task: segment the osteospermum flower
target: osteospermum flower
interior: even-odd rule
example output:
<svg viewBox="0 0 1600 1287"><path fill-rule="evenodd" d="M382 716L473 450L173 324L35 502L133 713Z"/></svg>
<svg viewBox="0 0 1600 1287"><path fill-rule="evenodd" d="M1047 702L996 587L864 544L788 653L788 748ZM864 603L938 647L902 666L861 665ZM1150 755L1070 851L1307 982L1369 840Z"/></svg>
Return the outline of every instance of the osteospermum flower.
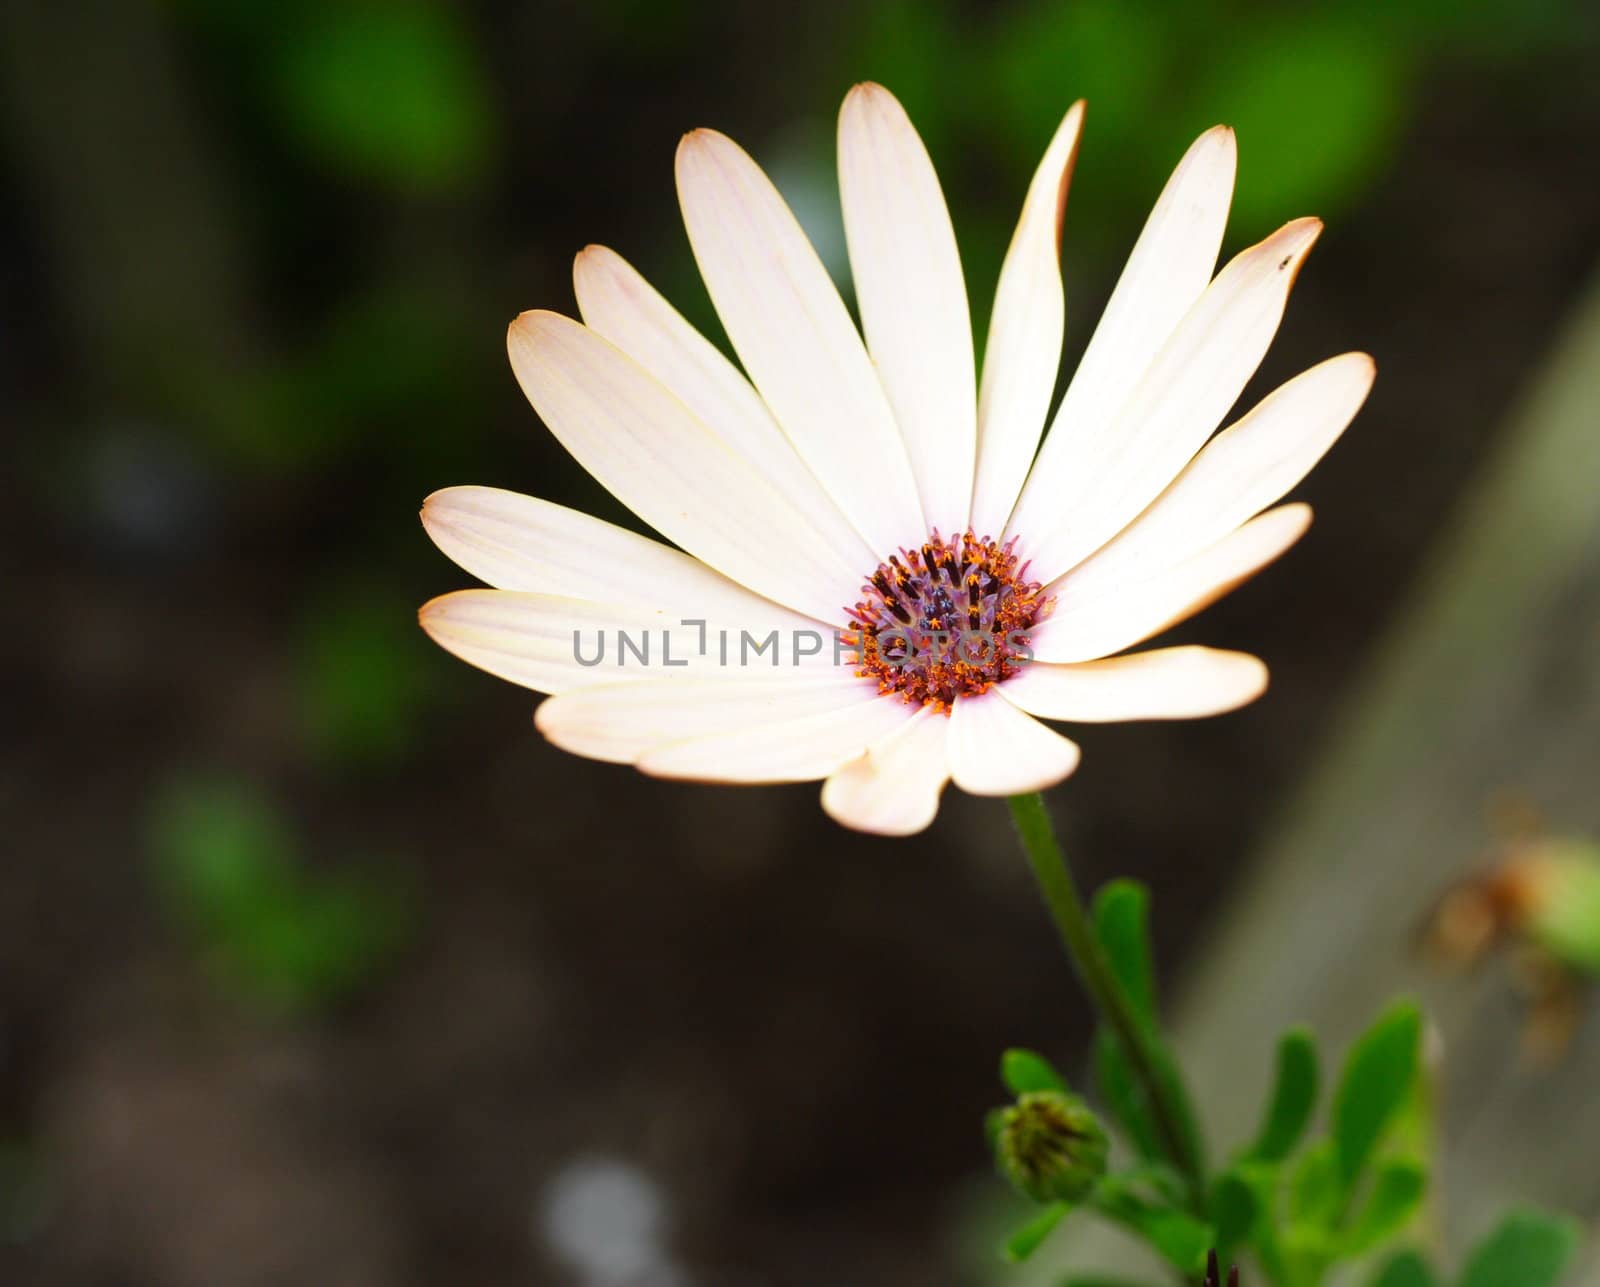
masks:
<svg viewBox="0 0 1600 1287"><path fill-rule="evenodd" d="M1306 505L1270 507L1303 477L1353 418L1374 377L1368 356L1345 353L1302 373L1213 437L1265 353L1320 222L1300 218L1233 258L1213 277L1235 176L1235 136L1218 126L1190 147L1157 202L1054 417L1049 413L1064 337L1059 231L1083 107L1068 111L1032 181L997 287L981 380L976 371L966 289L949 217L930 158L897 100L870 83L846 96L838 130L841 196L861 332L783 198L750 157L723 134L698 129L681 140L675 169L683 216L700 271L744 371L731 363L614 251L591 245L576 258L575 287L582 323L545 310L521 314L508 330L510 362L528 400L579 464L677 549L543 500L483 487L452 487L428 498L422 521L443 552L494 588L449 593L422 608L422 625L444 649L507 680L552 695L537 708L536 726L560 748L666 777L735 783L823 780L822 807L849 827L905 835L928 825L947 781L978 795L1014 795L1060 782L1079 762L1078 746L1044 723L1203 717L1239 707L1264 691L1267 670L1254 656L1194 646L1125 651L1198 611L1282 554L1310 523Z"/></svg>

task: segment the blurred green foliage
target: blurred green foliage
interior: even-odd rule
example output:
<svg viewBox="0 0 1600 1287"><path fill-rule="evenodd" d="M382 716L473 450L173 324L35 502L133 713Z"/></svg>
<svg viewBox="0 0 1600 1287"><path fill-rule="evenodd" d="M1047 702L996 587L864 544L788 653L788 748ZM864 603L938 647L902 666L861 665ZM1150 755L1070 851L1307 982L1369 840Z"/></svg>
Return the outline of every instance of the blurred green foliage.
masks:
<svg viewBox="0 0 1600 1287"><path fill-rule="evenodd" d="M483 402L480 380L489 364L448 286L420 278L381 280L369 289L352 291L329 310L303 342L226 371L200 364L178 372L168 399L198 431L204 451L227 466L268 476L291 476L331 469L381 435L389 454L429 460L471 441L479 418L461 413Z"/></svg>
<svg viewBox="0 0 1600 1287"><path fill-rule="evenodd" d="M195 67L216 79L197 98L241 207L220 209L240 247L240 290L211 324L229 343L162 353L154 364L101 355L122 409L175 426L226 475L225 494L283 485L294 504L347 509L299 569L286 663L306 765L331 784L396 770L416 745L437 676L458 674L415 631L406 553L456 584L414 527L414 502L435 485L475 479L496 398L516 401L499 343L507 279L546 288L566 275L528 259L528 247L563 260L567 228L551 192L570 190L585 218L615 218L646 247L639 262L695 323L720 333L677 223L666 148L652 174L635 178L628 153L595 147L584 131L676 96L688 127L729 100L695 60L720 11L633 0L570 7L571 34L589 42L560 98L506 92L472 10L440 0L175 0ZM1221 120L1238 129L1242 159L1229 239L1237 245L1302 212L1336 217L1364 200L1392 163L1421 103L1430 60L1499 65L1566 38L1580 6L1558 0L1281 5L1262 0L1016 0L981 6L954 0L885 0L818 14L830 37L782 51L783 85L813 87L753 111L758 132L741 140L775 172L796 161L794 197L825 205L834 185L831 128L842 88L865 77L884 81L905 103L939 166L960 238L978 337L1028 177L1068 103L1088 99L1087 132L1068 216L1067 275L1107 285L1173 163L1199 131ZM1371 1287L1428 1287L1448 1280L1414 1250L1383 1254L1410 1231L1426 1195L1432 1135L1417 1011L1400 1003L1354 1045L1336 1082L1328 1133L1313 1136L1323 1074L1311 1033L1284 1034L1257 1135L1192 1193L1178 1178L1115 1037L1096 1034L1092 1065L1099 1097L1123 1134L1127 1156L1082 1205L1133 1232L1176 1269L1192 1273L1209 1246L1255 1251L1276 1283L1315 1283L1331 1263L1376 1258ZM351 858L316 862L268 793L243 780L207 776L176 778L148 816L152 880L165 910L227 994L266 1016L313 1017L375 985L408 944L422 910L408 868ZM1570 1221L1515 1211L1465 1261L1458 1287L1554 1287L1577 1242ZM1175 1100L1187 1106L1181 1072L1160 1031L1144 889L1118 881L1095 901L1100 944L1152 1035ZM0 1241L27 1234L47 1199L41 1159L24 1143L0 1142ZM1567 958L1593 946L1596 894L1591 871L1584 898L1560 903L1543 936ZM1032 1256L1077 1207L1055 1201L1032 1209L1005 1244L1013 1260ZM1067 1089L1042 1056L1007 1051L1001 1077L1013 1094ZM582 489L584 505L629 522L575 467L560 480L525 480L532 490ZM591 100L618 68L654 70L606 113ZM513 111L518 96L557 122L535 151ZM1181 1126L1197 1155L1204 1143L1192 1108ZM563 292L517 302L569 309Z"/></svg>
<svg viewBox="0 0 1600 1287"><path fill-rule="evenodd" d="M196 24L247 55L237 64L248 72L262 112L294 149L342 179L372 181L403 191L434 192L457 190L480 180L491 169L498 145L496 111L482 59L464 9L440 0L339 0L325 5L306 0L183 0L184 10Z"/></svg>
<svg viewBox="0 0 1600 1287"><path fill-rule="evenodd" d="M483 78L459 8L417 0L386 0L382 3L319 5L302 11L302 30L285 44L275 79L286 124L297 132L307 151L350 173L403 186L427 188L455 187L479 177L489 165L493 147L493 119Z"/></svg>
<svg viewBox="0 0 1600 1287"><path fill-rule="evenodd" d="M1336 216L1357 202L1390 163L1416 107L1419 74L1428 59L1442 55L1490 61L1562 40L1581 20L1577 6L1553 0L1456 5L1437 0L1379 6L1348 0L1296 6L1204 0L1176 6L1163 0L1019 0L1002 8L893 0L865 9L857 38L847 46L847 77L878 79L897 92L945 172L979 154L1004 167L1002 191L1017 198L1056 123L1074 98L1089 102L1084 141L1068 217L1079 264L1087 256L1114 270L1171 167L1189 142L1212 124L1227 123L1238 132L1241 161L1229 238L1236 243L1257 239L1282 222L1304 214ZM986 304L1015 212L986 200L979 211L957 209L955 220L976 303Z"/></svg>
<svg viewBox="0 0 1600 1287"><path fill-rule="evenodd" d="M416 610L404 592L376 578L354 574L316 588L314 599L302 615L297 653L302 722L313 761L331 771L393 767L420 738L419 720L437 674L429 644L419 630L409 628Z"/></svg>
<svg viewBox="0 0 1600 1287"><path fill-rule="evenodd" d="M177 781L157 800L150 822L150 844L158 893L227 990L271 1014L302 1015L345 999L371 982L406 942L415 916L406 871L376 866L311 870L302 860L288 826L263 795L238 781L197 778Z"/></svg>
<svg viewBox="0 0 1600 1287"><path fill-rule="evenodd" d="M1459 1287L1501 1287L1506 1284L1515 1284L1519 1287L1555 1287L1579 1245L1579 1232L1575 1220L1554 1217L1535 1209L1520 1209L1512 1212L1472 1250L1458 1280Z"/></svg>
<svg viewBox="0 0 1600 1287"><path fill-rule="evenodd" d="M1130 880L1114 880L1097 892L1092 908L1096 932L1117 981L1132 1002L1138 1019L1144 1023L1170 1101L1180 1107L1177 1127L1183 1137L1183 1146L1200 1171L1204 1171L1206 1150L1197 1117L1174 1056L1161 1033L1155 986L1155 964L1149 933L1149 895L1144 886ZM1129 1058L1114 1033L1102 1025L1093 1038L1091 1054L1099 1092L1145 1162L1175 1164L1180 1160L1166 1155L1157 1122L1137 1084Z"/></svg>
<svg viewBox="0 0 1600 1287"><path fill-rule="evenodd" d="M1422 1209L1432 1163L1432 1097L1422 1059L1422 1014L1410 1000L1395 1001L1350 1047L1335 1086L1325 1134L1308 1142L1322 1080L1315 1038L1307 1029L1291 1029L1279 1038L1274 1070L1254 1138L1215 1172L1206 1172L1201 1133L1177 1062L1159 1026L1147 891L1130 880L1115 880L1101 889L1093 905L1094 933L1138 1022L1147 1024L1157 1077L1171 1101L1182 1106L1184 1140L1163 1131L1143 1085L1111 1031L1096 1033L1094 1064L1099 1095L1131 1147L1131 1165L1114 1166L1077 1201L1047 1201L1005 1241L1005 1256L1014 1262L1032 1256L1079 1205L1125 1228L1180 1273L1197 1276L1212 1249L1227 1262L1247 1253L1276 1287L1319 1287L1335 1269L1381 1254L1406 1234ZM1000 1062L1000 1077L1012 1094L1067 1093L1066 1081L1041 1054L1009 1049ZM1559 1223L1529 1215L1539 1232L1522 1238L1506 1233L1506 1253L1491 1245L1487 1257L1520 1257L1519 1264L1553 1259L1546 1233ZM994 1114L989 1114L989 1140L1002 1167L1006 1161ZM1386 1273L1403 1283L1411 1261L1399 1260ZM1197 1171L1178 1152L1178 1145L1201 1161ZM1481 1279L1508 1285L1522 1278Z"/></svg>
<svg viewBox="0 0 1600 1287"><path fill-rule="evenodd" d="M1027 176L1069 101L1087 97L1089 113L1069 237L1068 272L1108 278L1184 145L1219 119L1238 128L1242 160L1230 236L1243 241L1299 213L1336 214L1359 199L1390 162L1415 106L1420 67L1439 53L1481 60L1560 39L1576 19L1562 0L1460 6L1432 0L1382 7L1341 0L1310 6L1152 0L1021 0L976 8L947 0L881 0L837 15L837 38L794 56L820 60L801 80L817 97L787 103L772 138L744 140L767 162L781 168L784 138L828 137L843 85L867 77L883 80L906 104L946 177L980 331ZM471 438L497 353L476 327L484 289L403 253L373 259L368 226L393 234L424 196L466 206L511 164L505 107L468 11L439 1L179 0L179 11L231 77L225 127L272 139L288 181L263 194L259 233L270 241L293 222L300 237L316 205L359 187L371 203L360 229L330 227L330 241L346 243L349 279L328 292L313 322L226 367L209 360L162 374L157 396L238 468L299 472L331 468L375 434ZM702 20L676 6L612 0L588 8L572 34L644 67L688 56ZM717 332L680 237L669 261L641 264L696 323ZM805 191L832 191L831 148L799 158L818 171ZM650 204L670 230L674 206L664 181Z"/></svg>
<svg viewBox="0 0 1600 1287"><path fill-rule="evenodd" d="M1208 1252L1216 1250L1225 1262L1248 1257L1275 1287L1320 1287L1331 1275L1381 1259L1372 1287L1428 1287L1438 1281L1428 1263L1411 1250L1393 1250L1418 1221L1429 1188L1434 1136L1431 1079L1423 1063L1423 1016L1414 1002L1402 999L1391 1004L1349 1048L1337 1079L1324 1133L1307 1141L1319 1098L1320 1062L1314 1035L1300 1028L1282 1034L1254 1141L1236 1151L1225 1165L1201 1176L1202 1192L1184 1178L1188 1168L1171 1153L1142 1085L1110 1033L1097 1033L1095 1067L1099 1096L1120 1128L1130 1155L1074 1200L1039 1194L1036 1210L1005 1239L1003 1253L1013 1263L1033 1256L1079 1206L1124 1227L1176 1270L1197 1278ZM1189 1105L1182 1074L1159 1027L1146 890L1132 881L1113 881L1093 901L1095 932L1120 988L1149 1034L1161 1078L1178 1104ZM1570 1221L1531 1210L1514 1213L1472 1253L1460 1277L1462 1287L1553 1287L1577 1245ZM1044 1057L1028 1050L1009 1050L1001 1060L1001 1080L1014 1095L1068 1094L1067 1082ZM1007 1163L995 1113L985 1122L1001 1171ZM1189 1146L1202 1156L1198 1124L1188 1108ZM1068 1278L1078 1287L1096 1280Z"/></svg>
<svg viewBox="0 0 1600 1287"><path fill-rule="evenodd" d="M43 1161L37 1149L24 1140L0 1138L0 1245L22 1242L33 1234L46 1216L50 1195Z"/></svg>
<svg viewBox="0 0 1600 1287"><path fill-rule="evenodd" d="M1469 1253L1455 1282L1458 1287L1557 1287L1576 1253L1580 1236L1576 1221L1529 1208L1512 1209ZM1438 1287L1446 1281L1418 1251L1407 1249L1392 1256L1369 1281L1369 1287Z"/></svg>

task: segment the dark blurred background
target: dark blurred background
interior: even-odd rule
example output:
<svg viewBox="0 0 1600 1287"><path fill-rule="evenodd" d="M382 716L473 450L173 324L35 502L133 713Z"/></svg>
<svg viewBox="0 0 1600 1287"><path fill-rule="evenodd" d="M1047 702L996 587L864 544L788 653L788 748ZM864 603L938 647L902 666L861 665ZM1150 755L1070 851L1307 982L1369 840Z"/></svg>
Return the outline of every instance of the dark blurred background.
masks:
<svg viewBox="0 0 1600 1287"><path fill-rule="evenodd" d="M424 494L463 481L522 489L632 523L561 451L520 397L503 355L506 321L529 306L571 310L570 257L591 240L613 245L716 334L677 216L671 153L684 129L715 124L767 165L844 284L833 152L834 112L851 82L879 79L903 99L942 172L980 328L1031 168L1070 101L1088 98L1088 126L1065 222L1069 358L1081 347L1164 176L1195 134L1221 120L1239 130L1240 182L1226 252L1303 213L1329 222L1254 392L1342 349L1373 351L1380 382L1355 428L1303 490L1320 521L1284 563L1180 633L1264 654L1276 679L1267 701L1211 723L1083 729L1084 767L1052 800L1085 879L1130 872L1152 882L1165 971L1179 977L1270 809L1303 767L1378 634L1406 605L1431 543L1586 282L1600 231L1600 30L1593 5L1109 0L768 4L13 0L0 7L0 588L0 1282L141 1287L253 1284L922 1284L996 1281L981 1125L1001 1048L1024 1042L1071 1061L1087 1017L1011 843L1002 805L952 796L932 831L893 844L837 830L807 787L745 790L671 786L554 752L531 729L531 698L435 652L414 625L418 603L468 580L428 545L415 516Z"/></svg>

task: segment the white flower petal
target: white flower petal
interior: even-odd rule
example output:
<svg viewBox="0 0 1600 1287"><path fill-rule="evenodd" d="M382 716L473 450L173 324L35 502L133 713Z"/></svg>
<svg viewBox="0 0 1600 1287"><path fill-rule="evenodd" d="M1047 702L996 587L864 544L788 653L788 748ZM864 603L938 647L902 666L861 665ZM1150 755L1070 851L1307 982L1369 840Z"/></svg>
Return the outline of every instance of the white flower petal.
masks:
<svg viewBox="0 0 1600 1287"><path fill-rule="evenodd" d="M420 608L419 621L426 633L445 650L472 665L518 685L551 693L591 684L647 679L659 673L617 643L618 630L639 643L647 639L653 660L658 661L663 629L669 632L669 657L691 657L696 635L677 626L676 616L627 606L546 595L494 590L463 590L437 597ZM596 666L584 666L582 658L604 657Z"/></svg>
<svg viewBox="0 0 1600 1287"><path fill-rule="evenodd" d="M421 607L419 623L437 644L468 663L511 682L543 692L558 693L592 685L698 675L725 677L834 672L831 641L819 630L796 646L795 640L774 626L771 647L760 651L742 645L739 626L731 627L724 650L716 623L684 625L678 611L656 611L638 605L598 602L552 595L495 590L463 590L440 596ZM765 643L766 634L749 631Z"/></svg>
<svg viewBox="0 0 1600 1287"><path fill-rule="evenodd" d="M1082 466L1081 461L1107 433L1159 351L1211 280L1225 227L1235 179L1237 152L1233 130L1220 126L1207 131L1189 148L1167 183L1133 249L1064 396L1017 507L1011 530L1047 531L1057 520L1056 496Z"/></svg>
<svg viewBox="0 0 1600 1287"><path fill-rule="evenodd" d="M999 278L988 332L979 400L978 452L971 521L978 535L1001 533L1032 463L1048 413L1061 361L1064 326L1064 304L1059 251L1062 218L1081 133L1084 105L1080 100L1068 111L1035 173Z"/></svg>
<svg viewBox="0 0 1600 1287"><path fill-rule="evenodd" d="M852 601L863 570L841 562L810 516L801 513L634 360L581 324L551 312L528 312L514 321L507 336L511 363L525 394L554 434L588 472L647 523L720 572L761 594L823 620L837 619L843 605Z"/></svg>
<svg viewBox="0 0 1600 1287"><path fill-rule="evenodd" d="M1036 661L1063 663L1091 661L1117 653L1189 618L1276 559L1304 533L1311 520L1310 507L1295 503L1267 511L1206 550L1156 576L1129 585L1100 585L1077 597L1064 592L1051 617L1029 633Z"/></svg>
<svg viewBox="0 0 1600 1287"><path fill-rule="evenodd" d="M1367 396L1376 371L1370 356L1350 352L1321 363L1284 384L1208 443L1164 492L1122 532L1058 582L1063 592L1079 595L1094 586L1138 580L1161 571L1222 538L1298 484L1343 432Z"/></svg>
<svg viewBox="0 0 1600 1287"><path fill-rule="evenodd" d="M777 675L657 679L646 682L589 687L549 698L536 709L535 726L556 746L575 754L618 763L633 763L648 750L665 743L744 729L762 729L777 723L856 706L877 699L874 688L844 668L832 673L795 673L786 670Z"/></svg>
<svg viewBox="0 0 1600 1287"><path fill-rule="evenodd" d="M949 776L946 750L949 717L925 706L902 720L903 725L829 776L820 795L823 808L835 820L854 829L886 835L909 835L925 829L936 816L940 796Z"/></svg>
<svg viewBox="0 0 1600 1287"><path fill-rule="evenodd" d="M912 718L912 711L896 696L877 696L868 683L856 680L867 700L846 703L838 708L659 745L639 756L637 766L653 776L734 783L793 782L822 778L860 757L873 745Z"/></svg>
<svg viewBox="0 0 1600 1287"><path fill-rule="evenodd" d="M976 697L958 697L951 714L948 747L950 773L957 786L969 793L986 796L1008 796L1045 789L1068 777L1077 766L1081 754L1076 744L1045 726L1014 704L1004 692L1021 679L1020 674L999 687ZM1027 671L1041 668L1036 665L1023 668Z"/></svg>
<svg viewBox="0 0 1600 1287"><path fill-rule="evenodd" d="M934 167L922 142L898 101L879 84L854 86L844 101L838 124L839 180L852 274L869 351L906 444L926 521L945 532L964 530L968 519L976 444L976 382L968 302L954 233Z"/></svg>
<svg viewBox="0 0 1600 1287"><path fill-rule="evenodd" d="M686 228L705 283L737 354L790 441L851 523L881 556L927 532L909 459L887 399L856 329L826 270L783 199L750 157L727 137L702 128L681 141L677 159L678 188Z"/></svg>
<svg viewBox="0 0 1600 1287"><path fill-rule="evenodd" d="M1256 699L1267 689L1268 669L1260 660L1248 654L1196 646L1185 646L1150 651L1073 665L1057 665L1036 661L1025 666L1003 685L1005 698L1039 718L1089 723L1205 717L1233 710Z"/></svg>
<svg viewBox="0 0 1600 1287"><path fill-rule="evenodd" d="M1149 367L1131 397L1103 432L1072 433L1065 448L1035 466L1008 530L1022 536L1038 577L1052 579L1092 554L1144 509L1176 476L1212 434L1258 366L1279 326L1290 288L1322 225L1316 219L1301 219L1232 259L1194 304Z"/></svg>
<svg viewBox="0 0 1600 1287"><path fill-rule="evenodd" d="M795 612L758 595L680 551L587 514L535 497L483 486L457 486L434 493L425 500L420 518L434 543L463 569L496 588L610 603L622 603L680 618L704 618L755 630L833 630L833 626Z"/></svg>
<svg viewBox="0 0 1600 1287"><path fill-rule="evenodd" d="M879 557L852 528L798 454L746 377L708 340L694 329L634 268L608 247L589 246L575 258L574 289L585 324L631 357L690 409L710 431L740 454L830 540L830 553L857 570L875 567Z"/></svg>

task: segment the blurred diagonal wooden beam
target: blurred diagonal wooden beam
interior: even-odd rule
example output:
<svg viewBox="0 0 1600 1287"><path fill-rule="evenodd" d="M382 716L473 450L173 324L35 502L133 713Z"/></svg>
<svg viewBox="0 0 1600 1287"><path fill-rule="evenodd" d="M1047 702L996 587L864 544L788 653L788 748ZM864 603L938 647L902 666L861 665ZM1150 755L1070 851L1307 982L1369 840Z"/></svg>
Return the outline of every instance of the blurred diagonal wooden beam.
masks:
<svg viewBox="0 0 1600 1287"><path fill-rule="evenodd" d="M1518 1050L1523 1014L1503 962L1462 979L1431 974L1414 952L1417 931L1441 891L1479 866L1492 836L1486 816L1495 797L1510 792L1536 805L1554 829L1600 833L1600 282L1584 296L1556 350L1417 580L1415 593L1343 705L1343 714L1304 784L1285 806L1180 991L1180 1041L1222 1151L1248 1137L1266 1078L1274 1035L1290 1023L1309 1021L1322 1036L1329 1063L1393 993L1410 989L1424 999L1442 1040L1442 1150L1437 1209L1448 1244L1458 1249L1512 1200L1533 1200L1592 1219L1600 1209L1600 1013L1594 1005L1563 1063L1531 1068Z"/></svg>

